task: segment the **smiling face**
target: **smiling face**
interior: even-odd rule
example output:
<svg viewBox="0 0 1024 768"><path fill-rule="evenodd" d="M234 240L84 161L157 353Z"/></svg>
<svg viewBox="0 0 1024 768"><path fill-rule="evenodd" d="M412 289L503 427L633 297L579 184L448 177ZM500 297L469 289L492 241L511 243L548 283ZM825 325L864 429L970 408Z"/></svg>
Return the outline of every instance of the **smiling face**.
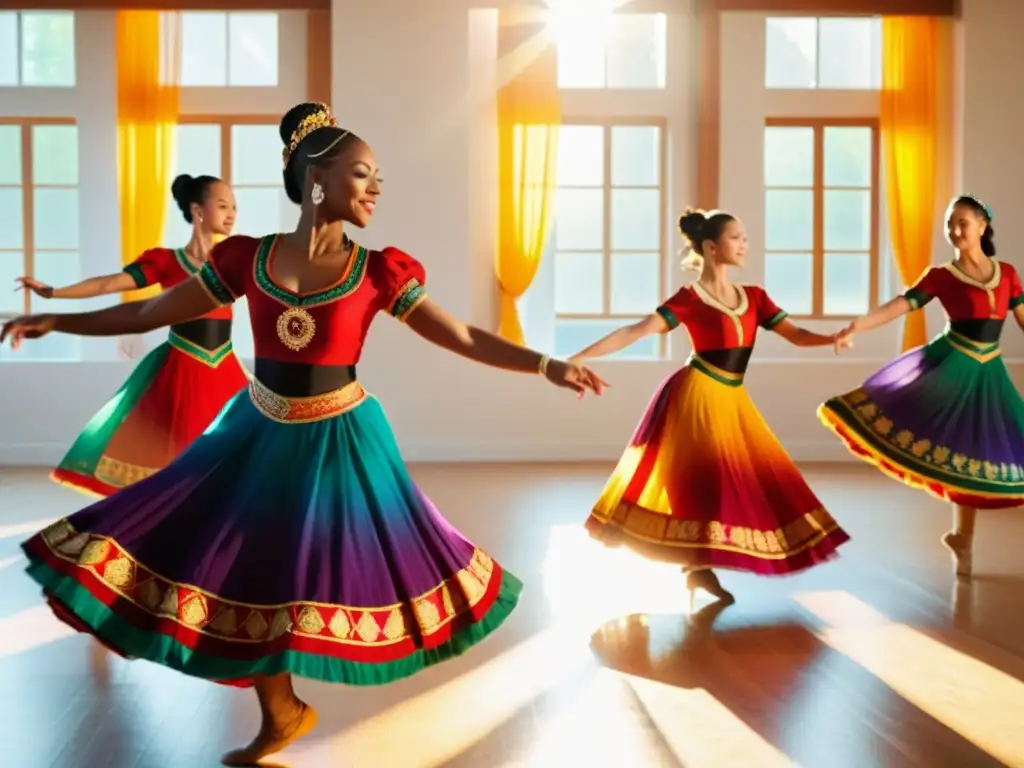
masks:
<svg viewBox="0 0 1024 768"><path fill-rule="evenodd" d="M237 213L236 201L231 186L221 181L217 181L210 184L205 191L205 199L201 205L193 204L192 216L195 226L200 227L213 235L225 237L230 235L234 225Z"/></svg>
<svg viewBox="0 0 1024 768"><path fill-rule="evenodd" d="M704 255L715 263L730 266L743 266L747 249L747 235L742 223L739 219L732 218L724 224L720 235L716 240L704 242Z"/></svg>
<svg viewBox="0 0 1024 768"><path fill-rule="evenodd" d="M946 230L946 236L949 243L955 248L961 251L968 251L978 247L987 226L985 218L979 214L976 209L965 203L958 203L950 207L947 213Z"/></svg>
<svg viewBox="0 0 1024 768"><path fill-rule="evenodd" d="M311 181L320 184L324 192L324 200L321 206L330 219L341 219L363 229L370 223L378 199L381 193L381 182L378 165L372 149L362 140L356 140L325 168L312 167L310 171Z"/></svg>

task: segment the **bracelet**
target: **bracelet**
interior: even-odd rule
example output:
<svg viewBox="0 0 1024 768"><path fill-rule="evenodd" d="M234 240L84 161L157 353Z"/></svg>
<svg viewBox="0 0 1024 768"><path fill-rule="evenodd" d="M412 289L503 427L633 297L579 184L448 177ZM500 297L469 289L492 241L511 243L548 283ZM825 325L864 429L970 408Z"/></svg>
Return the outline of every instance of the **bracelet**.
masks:
<svg viewBox="0 0 1024 768"><path fill-rule="evenodd" d="M538 373L542 376L546 376L547 371L551 358L547 355L542 355L539 361L538 368Z"/></svg>

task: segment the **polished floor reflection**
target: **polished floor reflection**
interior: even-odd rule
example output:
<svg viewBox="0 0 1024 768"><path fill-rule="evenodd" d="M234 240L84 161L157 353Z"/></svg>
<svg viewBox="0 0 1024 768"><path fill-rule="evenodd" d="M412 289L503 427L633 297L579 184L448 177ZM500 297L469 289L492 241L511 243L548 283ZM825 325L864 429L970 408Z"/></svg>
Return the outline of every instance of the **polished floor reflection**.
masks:
<svg viewBox="0 0 1024 768"><path fill-rule="evenodd" d="M295 768L471 768L586 765L706 768L793 766L824 768L1024 766L1024 559L1024 510L997 511L979 518L973 581L956 584L939 538L948 526L948 511L941 504L856 466L809 467L806 474L815 490L854 538L838 561L794 577L770 580L722 572L722 582L738 599L725 609L704 600L690 616L682 577L672 569L590 543L580 526L609 468L589 465L420 465L414 476L452 521L527 583L521 608L494 637L465 656L390 687L359 689L298 681L300 693L320 710L320 725L311 737L282 753L273 764ZM53 620L23 572L17 543L44 524L83 505L83 498L48 483L42 471L0 469L0 765L15 768L174 768L217 766L219 753L248 740L258 725L252 694L191 680L150 664L116 659Z"/></svg>

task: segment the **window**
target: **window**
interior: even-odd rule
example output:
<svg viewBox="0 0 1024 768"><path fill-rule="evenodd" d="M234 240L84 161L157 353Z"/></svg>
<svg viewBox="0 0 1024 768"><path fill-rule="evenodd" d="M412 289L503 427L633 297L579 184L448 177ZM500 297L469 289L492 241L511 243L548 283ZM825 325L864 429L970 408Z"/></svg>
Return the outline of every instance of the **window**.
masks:
<svg viewBox="0 0 1024 768"><path fill-rule="evenodd" d="M0 87L74 87L76 83L74 13L69 11L27 12L0 11Z"/></svg>
<svg viewBox="0 0 1024 768"><path fill-rule="evenodd" d="M666 131L661 121L638 121L631 124L568 124L560 129L557 177L557 202L552 254L554 263L555 355L572 354L617 327L651 313L666 296L664 193ZM616 355L620 357L651 358L664 355L664 337L651 337Z"/></svg>
<svg viewBox="0 0 1024 768"><path fill-rule="evenodd" d="M41 310L47 304L29 292L9 290L17 277L28 274L49 285L63 285L81 280L79 257L79 180L77 127L72 120L47 119L0 123L0 287L0 314L13 315ZM53 334L25 347L14 355L26 359L78 359L80 346L77 337Z"/></svg>
<svg viewBox="0 0 1024 768"><path fill-rule="evenodd" d="M183 122L176 127L174 157L174 174L216 175L232 186L239 207L233 234L257 236L291 230L298 221L299 208L288 199L283 189L281 157L282 145L279 137L277 116L183 116ZM191 238L191 226L185 220L173 199L169 197L164 240L168 247L183 247ZM238 355L252 358L253 348L246 302L242 300L235 305L234 343Z"/></svg>
<svg viewBox="0 0 1024 768"><path fill-rule="evenodd" d="M181 17L181 85L185 87L277 87L279 82L278 27L278 13L254 12L182 12Z"/></svg>
<svg viewBox="0 0 1024 768"><path fill-rule="evenodd" d="M766 87L782 89L836 89L877 90L881 88L882 74L882 23L880 17L842 18L826 17L822 18L777 17L766 19Z"/></svg>
<svg viewBox="0 0 1024 768"><path fill-rule="evenodd" d="M768 120L764 138L766 288L778 304L797 317L850 317L864 313L877 304L878 289L879 193L878 129L876 120Z"/></svg>
<svg viewBox="0 0 1024 768"><path fill-rule="evenodd" d="M666 87L666 52L667 40L666 15L659 13L596 13L592 10L557 10L551 12L551 23L557 44L559 87L565 89L662 89Z"/></svg>

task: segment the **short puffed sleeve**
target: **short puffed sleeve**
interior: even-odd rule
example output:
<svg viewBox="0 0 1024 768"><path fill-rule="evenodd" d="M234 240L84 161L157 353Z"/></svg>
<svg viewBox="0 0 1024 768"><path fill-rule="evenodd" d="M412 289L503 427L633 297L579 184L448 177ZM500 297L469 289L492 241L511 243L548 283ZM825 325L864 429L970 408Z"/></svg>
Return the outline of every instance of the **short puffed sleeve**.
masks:
<svg viewBox="0 0 1024 768"><path fill-rule="evenodd" d="M1001 266L1007 274L1010 289L1009 304L1009 311L1013 311L1018 307L1024 304L1024 292L1022 288L1021 280L1018 271L1011 265L1002 262Z"/></svg>
<svg viewBox="0 0 1024 768"><path fill-rule="evenodd" d="M688 307L691 305L691 289L683 287L671 297L661 304L655 311L666 323L670 332L686 321Z"/></svg>
<svg viewBox="0 0 1024 768"><path fill-rule="evenodd" d="M159 248L153 248L145 251L129 264L124 267L122 271L130 276L134 281L137 288L143 288L159 284L162 279L173 252L167 249Z"/></svg>
<svg viewBox="0 0 1024 768"><path fill-rule="evenodd" d="M420 262L410 255L394 247L387 247L377 255L382 305L394 318L404 321L419 304L427 298L425 268Z"/></svg>
<svg viewBox="0 0 1024 768"><path fill-rule="evenodd" d="M254 258L258 249L270 246L273 238L258 239L244 236L232 236L222 241L213 248L208 259L198 274L199 281L219 306L230 305L245 294L246 276L251 273Z"/></svg>
<svg viewBox="0 0 1024 768"><path fill-rule="evenodd" d="M757 324L761 327L767 330L771 330L788 317L788 313L777 305L763 288L759 287L753 287L752 292L754 294Z"/></svg>
<svg viewBox="0 0 1024 768"><path fill-rule="evenodd" d="M930 267L925 270L912 287L905 291L903 296L910 304L913 310L919 309L927 304L935 298L938 292L939 270L934 267Z"/></svg>

